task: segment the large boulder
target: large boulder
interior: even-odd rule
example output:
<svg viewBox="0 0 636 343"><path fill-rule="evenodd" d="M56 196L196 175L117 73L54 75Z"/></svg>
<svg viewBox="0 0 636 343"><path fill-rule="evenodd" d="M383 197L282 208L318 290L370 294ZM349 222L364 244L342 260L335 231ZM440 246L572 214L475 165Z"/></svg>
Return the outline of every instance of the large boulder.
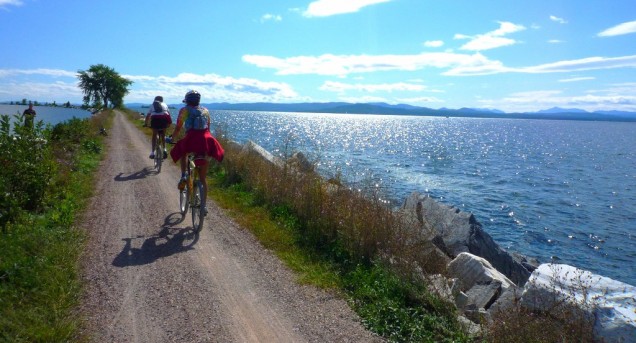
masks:
<svg viewBox="0 0 636 343"><path fill-rule="evenodd" d="M562 313L579 313L583 319L594 323L594 335L597 340L607 342L636 342L636 287L563 264L541 264L532 274L525 286L521 300L521 305L529 309L548 312L555 311Z"/></svg>
<svg viewBox="0 0 636 343"><path fill-rule="evenodd" d="M250 140L249 140L243 145L241 153L260 158L263 161L277 167L282 168L284 167L284 162L280 158L275 156L265 149L256 143Z"/></svg>
<svg viewBox="0 0 636 343"><path fill-rule="evenodd" d="M503 302L500 295L512 293L516 287L513 282L504 275L495 269L488 261L483 258L465 252L459 254L454 260L450 262L447 269L449 276L455 278L457 287L454 288L455 300L455 305L469 318L477 323L482 323L482 321L490 318L490 307L502 308Z"/></svg>
<svg viewBox="0 0 636 343"><path fill-rule="evenodd" d="M443 240L445 248L453 258L464 252L468 252L474 255L482 257L489 261L496 269L505 275L517 285L523 285L530 275L530 271L519 261L503 249L483 230L481 225L471 213L464 212L457 208L440 203L427 196L415 192L409 196L401 209L414 211L418 219L425 222L436 231Z"/></svg>

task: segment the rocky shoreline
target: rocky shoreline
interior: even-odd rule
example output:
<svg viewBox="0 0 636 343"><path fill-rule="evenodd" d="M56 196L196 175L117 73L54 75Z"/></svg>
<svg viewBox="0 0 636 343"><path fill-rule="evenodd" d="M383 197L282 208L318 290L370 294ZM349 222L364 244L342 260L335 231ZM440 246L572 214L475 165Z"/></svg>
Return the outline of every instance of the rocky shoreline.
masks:
<svg viewBox="0 0 636 343"><path fill-rule="evenodd" d="M439 203L427 196L413 192L405 201L400 210L417 217L418 221L426 221L441 239L434 243L452 259L448 265L448 273L454 279L449 279L447 293L460 311L476 325L489 320L495 312L505 310L518 304L527 309L537 311L554 311L556 306L566 307L570 313L575 309L594 325L594 337L607 342L636 342L636 287L567 265L548 263L541 264L518 254L510 254L496 244L473 215L453 207Z"/></svg>
<svg viewBox="0 0 636 343"><path fill-rule="evenodd" d="M636 342L636 287L564 264L543 263L515 253L511 254L498 245L471 213L464 212L455 207L440 203L428 196L413 192L396 213L413 230L430 241L434 247L436 258L446 262L446 275L424 276L435 292L453 302L460 313L460 319L472 334L478 335L482 325L492 321L499 311L508 311L514 306L519 306L530 311L555 312L580 315L582 319L593 325L594 340L609 342ZM300 171L311 170L311 163L298 152L288 161L281 160L253 142L249 141L243 145L233 142L236 146L281 168L287 162ZM572 320L566 316L561 320Z"/></svg>

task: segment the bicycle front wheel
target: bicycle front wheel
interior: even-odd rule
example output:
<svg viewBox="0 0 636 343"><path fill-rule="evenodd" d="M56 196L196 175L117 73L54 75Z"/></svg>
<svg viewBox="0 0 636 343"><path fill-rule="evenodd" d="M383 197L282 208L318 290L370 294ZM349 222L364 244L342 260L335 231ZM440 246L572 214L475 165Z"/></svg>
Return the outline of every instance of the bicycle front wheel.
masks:
<svg viewBox="0 0 636 343"><path fill-rule="evenodd" d="M187 214L189 205L189 200L190 196L187 185L186 184L184 188L183 189L179 191L180 211L181 215L184 216Z"/></svg>
<svg viewBox="0 0 636 343"><path fill-rule="evenodd" d="M203 195L203 184L198 180L194 183L193 187L192 204L191 203L192 211L192 219L193 227L194 231L199 232L202 228L205 208L205 204L202 203Z"/></svg>

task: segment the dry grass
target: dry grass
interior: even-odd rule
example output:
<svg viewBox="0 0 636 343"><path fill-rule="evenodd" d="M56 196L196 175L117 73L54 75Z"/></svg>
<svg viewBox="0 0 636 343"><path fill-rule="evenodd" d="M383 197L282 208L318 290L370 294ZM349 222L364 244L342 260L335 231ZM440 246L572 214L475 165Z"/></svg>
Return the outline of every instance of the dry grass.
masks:
<svg viewBox="0 0 636 343"><path fill-rule="evenodd" d="M399 267L404 275L445 272L445 261L436 254L432 253L435 249L428 239L427 229L415 220L409 220L393 211L377 190L359 191L348 187L339 179L324 180L313 168L301 171L299 160L293 157L273 163L262 158L252 150L241 150L242 146L220 139L226 150L226 156L223 165L228 182L235 182L239 180L257 194L261 201L273 207L286 206L292 210L302 224L303 233L309 241L320 244L329 245L337 242L353 259L367 262L383 259ZM224 137L217 133L216 137Z"/></svg>

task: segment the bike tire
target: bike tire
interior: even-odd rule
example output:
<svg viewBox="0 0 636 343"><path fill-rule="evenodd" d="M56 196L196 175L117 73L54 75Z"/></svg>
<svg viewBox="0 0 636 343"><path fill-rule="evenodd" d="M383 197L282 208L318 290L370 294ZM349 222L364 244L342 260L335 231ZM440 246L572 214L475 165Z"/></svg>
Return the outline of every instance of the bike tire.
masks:
<svg viewBox="0 0 636 343"><path fill-rule="evenodd" d="M193 183L193 191L191 207L192 207L192 215L193 231L198 232L202 230L204 218L205 204L202 204L203 192L203 184L198 180Z"/></svg>
<svg viewBox="0 0 636 343"><path fill-rule="evenodd" d="M158 141L156 145L155 154L154 165L157 172L160 172L161 170L163 158L163 152L159 143Z"/></svg>
<svg viewBox="0 0 636 343"><path fill-rule="evenodd" d="M187 214L189 206L189 200L190 196L187 185L183 188L185 189L179 191L180 211L181 215L184 216Z"/></svg>

